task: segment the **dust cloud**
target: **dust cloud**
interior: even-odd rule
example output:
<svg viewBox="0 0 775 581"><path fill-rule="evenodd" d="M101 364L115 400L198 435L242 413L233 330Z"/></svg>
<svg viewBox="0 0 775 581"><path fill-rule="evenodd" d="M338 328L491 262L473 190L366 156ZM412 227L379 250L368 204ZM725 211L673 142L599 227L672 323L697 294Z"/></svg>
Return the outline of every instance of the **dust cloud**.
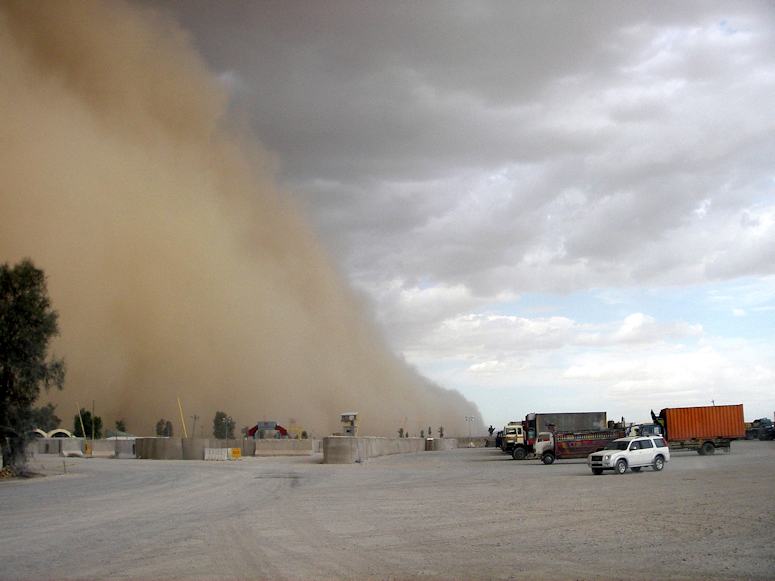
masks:
<svg viewBox="0 0 775 581"><path fill-rule="evenodd" d="M243 427L262 419L295 422L321 436L337 429L339 412L360 411L364 433L388 435L403 427L415 436L421 428L444 426L447 434L467 434L466 415L479 417L478 409L459 394L430 384L389 351L375 327L288 200L272 182L273 159L254 144L228 115L228 97L192 48L186 32L154 10L122 3L3 1L0 12L0 261L14 263L27 256L47 272L52 302L60 314L61 335L53 347L69 367L64 392L49 394L68 428L77 404L89 408L93 402L108 427L124 417L131 432L150 435L158 418L172 419L181 433L176 397L180 395L188 424L198 414L197 435L210 433L215 410L225 410Z"/></svg>

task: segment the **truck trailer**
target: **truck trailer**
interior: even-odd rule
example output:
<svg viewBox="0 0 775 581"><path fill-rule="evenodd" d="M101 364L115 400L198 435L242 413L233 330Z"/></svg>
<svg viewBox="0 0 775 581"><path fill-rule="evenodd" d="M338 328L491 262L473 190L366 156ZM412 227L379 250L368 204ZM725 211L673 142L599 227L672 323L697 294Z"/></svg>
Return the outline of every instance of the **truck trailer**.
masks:
<svg viewBox="0 0 775 581"><path fill-rule="evenodd" d="M742 404L732 405L709 406L662 409L658 416L651 412L654 423L660 425L663 433L671 449L684 449L695 450L701 455L707 455L715 453L716 449L730 449L731 441L745 438L745 424Z"/></svg>

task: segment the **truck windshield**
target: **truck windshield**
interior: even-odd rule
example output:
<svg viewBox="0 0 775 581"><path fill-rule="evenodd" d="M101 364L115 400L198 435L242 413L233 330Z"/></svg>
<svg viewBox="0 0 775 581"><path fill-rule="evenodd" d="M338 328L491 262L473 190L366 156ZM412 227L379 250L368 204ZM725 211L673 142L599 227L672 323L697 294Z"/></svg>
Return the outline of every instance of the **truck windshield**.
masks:
<svg viewBox="0 0 775 581"><path fill-rule="evenodd" d="M628 446L629 442L627 441L612 441L605 446L605 450L626 450Z"/></svg>

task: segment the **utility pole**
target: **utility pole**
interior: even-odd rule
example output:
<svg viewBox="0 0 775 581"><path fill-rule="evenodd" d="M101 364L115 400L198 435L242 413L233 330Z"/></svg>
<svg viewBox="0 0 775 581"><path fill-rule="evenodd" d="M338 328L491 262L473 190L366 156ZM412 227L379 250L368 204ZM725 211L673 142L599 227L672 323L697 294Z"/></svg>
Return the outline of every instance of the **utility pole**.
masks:
<svg viewBox="0 0 775 581"><path fill-rule="evenodd" d="M195 414L192 416L191 417L193 422L193 426L192 433L195 438L196 428L196 423L199 418L199 416Z"/></svg>
<svg viewBox="0 0 775 581"><path fill-rule="evenodd" d="M95 436L95 400L93 400L92 411L92 415L91 413L92 418L91 431L92 432L91 436L92 442L94 442Z"/></svg>

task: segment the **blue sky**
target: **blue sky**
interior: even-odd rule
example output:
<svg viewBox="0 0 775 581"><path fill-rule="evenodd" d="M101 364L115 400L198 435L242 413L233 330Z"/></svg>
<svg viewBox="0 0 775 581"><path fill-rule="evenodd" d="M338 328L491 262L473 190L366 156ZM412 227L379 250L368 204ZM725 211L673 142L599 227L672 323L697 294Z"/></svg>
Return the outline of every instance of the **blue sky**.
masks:
<svg viewBox="0 0 775 581"><path fill-rule="evenodd" d="M611 386L626 381L634 366L625 367L624 375L600 381L590 375L578 377L568 372L579 360L594 353L600 367L619 358L648 360L653 377L640 377L640 383L648 390L654 380L672 381L668 374L679 371L680 365L701 366L703 358L707 359L707 366L718 371L726 365L716 359L722 353L740 365L760 363L767 366L767 355L775 340L775 285L772 276L760 279L752 278L682 287L639 289L593 289L567 294L530 293L508 302L484 306L480 312L483 316L517 317L527 321L545 321L553 317L571 321L593 333L602 329L621 327L622 321L650 321L663 327L659 333L633 343L622 338L598 345L573 346L563 342L543 347L538 355L530 345L523 346L506 355L523 354L525 364L522 368L499 370L494 362L492 373L472 374L471 350L462 350L443 358L419 356L415 362L423 372L443 384L453 385L467 396L480 402L485 418L500 426L509 419L537 409L570 411L578 408L607 410L614 417L625 415L628 420L648 420L649 409L679 405L709 405L714 398L717 403L745 403L748 419L772 414L768 396L751 398L735 384L701 383L708 378L701 376L690 382L688 395L675 388L680 400L677 404L670 392L638 399L636 405L607 393ZM540 371L530 371L531 360L535 367L545 367Z"/></svg>

